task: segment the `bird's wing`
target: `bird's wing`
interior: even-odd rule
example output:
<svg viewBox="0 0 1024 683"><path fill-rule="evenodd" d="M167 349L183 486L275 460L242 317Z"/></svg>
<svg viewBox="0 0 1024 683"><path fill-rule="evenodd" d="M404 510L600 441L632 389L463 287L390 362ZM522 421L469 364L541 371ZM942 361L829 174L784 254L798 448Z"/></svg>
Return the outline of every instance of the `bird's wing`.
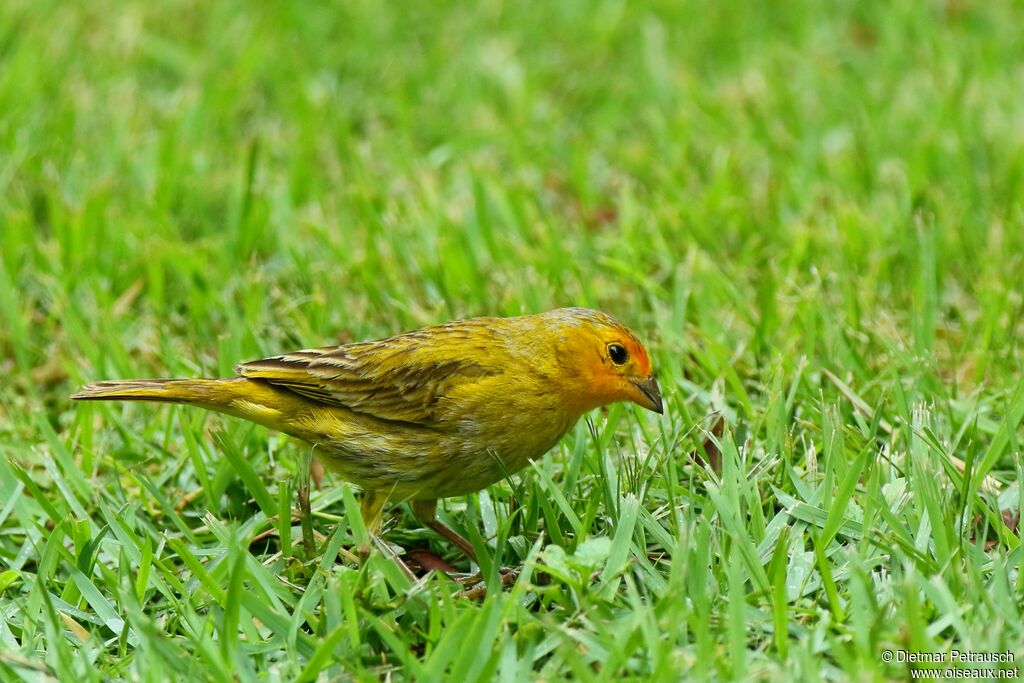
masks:
<svg viewBox="0 0 1024 683"><path fill-rule="evenodd" d="M312 400L340 406L381 419L411 423L432 427L443 427L448 410L445 400L454 390L464 390L467 384L481 381L499 371L501 355L496 333L481 325L463 326L445 325L413 332L383 340L306 350L239 364L235 370L244 377L263 380L290 390Z"/></svg>

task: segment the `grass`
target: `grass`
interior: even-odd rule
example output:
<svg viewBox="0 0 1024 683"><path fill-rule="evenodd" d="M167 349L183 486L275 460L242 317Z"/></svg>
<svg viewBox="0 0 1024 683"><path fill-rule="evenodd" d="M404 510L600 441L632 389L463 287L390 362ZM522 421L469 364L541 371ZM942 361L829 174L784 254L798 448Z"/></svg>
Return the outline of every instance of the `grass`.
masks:
<svg viewBox="0 0 1024 683"><path fill-rule="evenodd" d="M560 3L397 4L61 2L12 0L0 5L0 680L532 680L907 679L909 664L883 661L885 650L1010 652L1024 658L1024 580L1020 531L1024 229L1024 96L1016 2ZM100 378L229 374L235 361L332 341L371 338L461 316L537 311L568 304L598 306L639 329L653 351L668 409L663 418L621 405L591 415L534 468L469 498L445 501L441 517L488 550L481 562L492 590L479 600L457 599L458 585L440 573L410 581L379 551L360 564L350 551L363 533L349 488L330 478L312 497L317 548L305 549L289 515L306 449L261 428L173 406L71 406L67 397L82 382ZM465 568L454 552L401 508L388 541L431 550ZM524 567L511 589L496 590L500 563ZM706 454L721 460L719 473L699 463Z"/></svg>

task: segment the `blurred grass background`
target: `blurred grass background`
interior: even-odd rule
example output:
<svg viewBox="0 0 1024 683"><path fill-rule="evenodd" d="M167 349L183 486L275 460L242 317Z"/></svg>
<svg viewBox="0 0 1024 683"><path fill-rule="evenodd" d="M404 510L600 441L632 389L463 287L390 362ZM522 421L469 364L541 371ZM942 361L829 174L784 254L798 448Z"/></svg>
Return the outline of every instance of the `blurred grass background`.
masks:
<svg viewBox="0 0 1024 683"><path fill-rule="evenodd" d="M7 1L0 6L0 534L0 665L3 677L160 680L169 672L188 679L501 678L890 678L907 667L881 661L885 648L1012 650L1024 656L1021 622L1020 461L1024 147L1024 17L1018 2L606 2L430 4ZM448 518L528 569L517 587L476 602L451 599L458 586L434 574L411 586L379 555L362 565L343 559L352 534L336 479L313 498L325 544L314 558L288 548L292 530L274 516L287 511L299 448L260 429L175 408L147 406L72 408L66 397L82 382L99 378L230 374L234 362L291 349L382 336L455 317L531 313L561 305L598 306L640 330L654 353L669 411L663 420L619 406L584 423L535 471L448 507ZM403 512L391 540L454 555ZM721 476L692 463L706 449L721 452Z"/></svg>

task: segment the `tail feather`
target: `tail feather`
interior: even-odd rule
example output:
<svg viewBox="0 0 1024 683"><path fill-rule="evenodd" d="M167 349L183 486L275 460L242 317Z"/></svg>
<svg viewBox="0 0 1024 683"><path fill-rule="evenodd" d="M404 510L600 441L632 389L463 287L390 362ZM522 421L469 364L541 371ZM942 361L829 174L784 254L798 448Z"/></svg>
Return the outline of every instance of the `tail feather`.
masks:
<svg viewBox="0 0 1024 683"><path fill-rule="evenodd" d="M196 379L138 379L136 380L120 380L96 382L86 385L77 393L70 397L74 400L104 400L147 401L171 403L186 403L210 406L220 404L219 398L225 393L214 388L223 384L224 380Z"/></svg>
<svg viewBox="0 0 1024 683"><path fill-rule="evenodd" d="M266 382L240 377L217 379L143 379L104 381L88 384L70 398L74 400L95 401L138 401L187 404L247 419L283 431L288 431L283 423L287 414L309 406L308 401L287 390L271 386Z"/></svg>

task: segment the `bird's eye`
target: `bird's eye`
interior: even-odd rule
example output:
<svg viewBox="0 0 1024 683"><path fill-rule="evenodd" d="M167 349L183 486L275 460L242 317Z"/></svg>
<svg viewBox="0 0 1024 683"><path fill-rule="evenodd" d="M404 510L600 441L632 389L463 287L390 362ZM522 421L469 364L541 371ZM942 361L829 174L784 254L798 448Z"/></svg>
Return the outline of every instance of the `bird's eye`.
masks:
<svg viewBox="0 0 1024 683"><path fill-rule="evenodd" d="M608 356L615 365L624 365L628 359L628 353L624 346L616 343L608 345Z"/></svg>

